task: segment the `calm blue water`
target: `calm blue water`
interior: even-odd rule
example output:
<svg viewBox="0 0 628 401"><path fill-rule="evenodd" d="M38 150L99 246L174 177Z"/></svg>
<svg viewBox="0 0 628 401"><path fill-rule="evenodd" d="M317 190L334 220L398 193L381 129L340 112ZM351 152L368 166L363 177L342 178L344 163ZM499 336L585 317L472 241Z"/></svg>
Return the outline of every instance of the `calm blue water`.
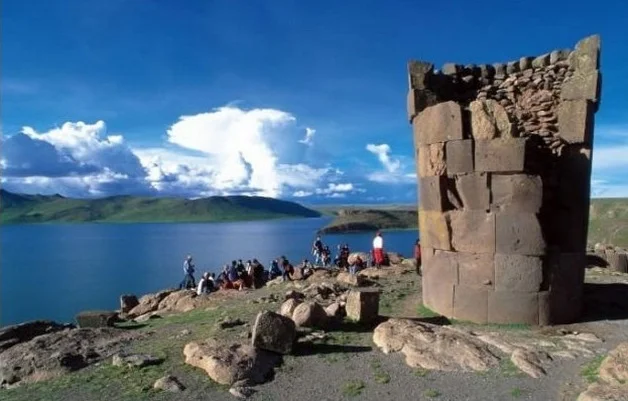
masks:
<svg viewBox="0 0 628 401"><path fill-rule="evenodd" d="M316 218L251 222L208 224L101 224L9 225L0 227L0 326L36 319L50 319L69 323L79 311L90 309L118 309L119 295L125 293L143 294L178 285L182 277L182 263L186 254L192 254L196 263L196 278L203 271L215 271L222 265L234 259L258 259L267 267L270 259L285 255L294 263L311 256L309 252L316 230L328 222L329 218ZM416 231L384 232L385 249L410 256L417 235ZM352 250L369 250L373 233L362 234L328 235L322 238L334 250L339 242L348 242Z"/></svg>

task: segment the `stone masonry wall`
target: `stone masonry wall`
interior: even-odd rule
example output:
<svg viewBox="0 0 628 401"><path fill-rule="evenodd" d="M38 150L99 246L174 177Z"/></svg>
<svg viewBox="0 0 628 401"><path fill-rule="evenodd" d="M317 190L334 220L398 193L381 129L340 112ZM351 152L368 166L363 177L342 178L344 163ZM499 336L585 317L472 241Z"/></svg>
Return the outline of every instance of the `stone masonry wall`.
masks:
<svg viewBox="0 0 628 401"><path fill-rule="evenodd" d="M409 63L408 115L413 126L420 196L419 223L423 253L423 301L426 306L448 317L480 323L522 323L540 325L571 322L580 315L584 275L589 204L594 112L598 109L601 80L599 69L600 36L592 36L579 41L574 50L558 50L536 57L524 57L508 63L477 66L446 64L437 72L431 63L415 61Z"/></svg>

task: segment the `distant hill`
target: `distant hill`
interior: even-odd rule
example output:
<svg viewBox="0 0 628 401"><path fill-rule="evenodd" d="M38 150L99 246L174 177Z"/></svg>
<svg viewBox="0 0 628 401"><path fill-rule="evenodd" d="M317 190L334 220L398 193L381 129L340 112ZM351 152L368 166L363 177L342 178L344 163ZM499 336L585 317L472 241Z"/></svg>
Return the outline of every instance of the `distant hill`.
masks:
<svg viewBox="0 0 628 401"><path fill-rule="evenodd" d="M211 222L256 220L293 217L320 217L320 213L293 202L261 197L235 196L216 196L192 200L176 198L156 198L125 196L117 196L98 199L71 199L57 195L49 196L16 194L0 189L0 222L5 223L95 222Z"/></svg>
<svg viewBox="0 0 628 401"><path fill-rule="evenodd" d="M372 208L369 206L368 208L352 207L336 209L330 208L326 208L325 212L329 214L335 215L335 219L319 231L322 233L335 233L350 232L373 231L380 229L401 229L416 228L418 221L417 210L408 207Z"/></svg>
<svg viewBox="0 0 628 401"><path fill-rule="evenodd" d="M601 199L592 199L590 209L590 220L588 238L588 242L592 244L600 242L628 248L628 198L609 198Z"/></svg>

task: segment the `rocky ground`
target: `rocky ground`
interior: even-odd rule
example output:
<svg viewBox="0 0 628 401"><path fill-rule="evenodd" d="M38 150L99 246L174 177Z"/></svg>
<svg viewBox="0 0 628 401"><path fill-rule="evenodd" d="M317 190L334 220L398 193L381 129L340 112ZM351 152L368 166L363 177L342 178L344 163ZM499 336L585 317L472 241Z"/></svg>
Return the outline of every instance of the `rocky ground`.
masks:
<svg viewBox="0 0 628 401"><path fill-rule="evenodd" d="M0 381L4 382L0 395L1 400L233 400L240 396L255 400L335 400L348 399L381 400L395 399L484 400L628 400L628 346L620 344L628 342L628 275L595 268L587 270L585 314L581 322L570 325L536 328L514 325L477 325L443 319L421 306L421 282L410 263L376 271L368 268L358 283L345 275L333 276L320 271L307 280L274 284L262 289L248 292L221 292L197 298L187 291L168 291L144 297L125 314L130 320L116 323L117 328L79 329L42 324L28 330L0 331ZM285 356L258 348L286 344L259 337L261 329L254 324L259 311L280 312L292 319L277 317L287 327L279 333L290 336L291 319L304 327L298 328L296 344ZM381 291L378 319L370 323L357 323L343 317L343 310L354 313L346 303L354 284ZM256 347L251 346L251 337L256 338Z"/></svg>

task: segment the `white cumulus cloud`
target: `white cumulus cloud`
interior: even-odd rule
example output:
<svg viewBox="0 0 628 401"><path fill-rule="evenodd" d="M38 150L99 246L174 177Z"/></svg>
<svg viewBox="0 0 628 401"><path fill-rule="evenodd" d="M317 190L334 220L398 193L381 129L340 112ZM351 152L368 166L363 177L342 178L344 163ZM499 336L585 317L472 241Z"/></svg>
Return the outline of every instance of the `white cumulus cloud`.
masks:
<svg viewBox="0 0 628 401"><path fill-rule="evenodd" d="M308 127L305 130L305 136L303 139L299 140L299 144L300 143L310 146L312 145L314 136L316 132L316 130Z"/></svg>
<svg viewBox="0 0 628 401"><path fill-rule="evenodd" d="M366 150L375 155L376 155L383 169L374 171L367 174L367 179L370 181L382 184L416 183L416 172L405 172L406 168L402 164L400 158L393 156L391 148L388 144L367 144Z"/></svg>

